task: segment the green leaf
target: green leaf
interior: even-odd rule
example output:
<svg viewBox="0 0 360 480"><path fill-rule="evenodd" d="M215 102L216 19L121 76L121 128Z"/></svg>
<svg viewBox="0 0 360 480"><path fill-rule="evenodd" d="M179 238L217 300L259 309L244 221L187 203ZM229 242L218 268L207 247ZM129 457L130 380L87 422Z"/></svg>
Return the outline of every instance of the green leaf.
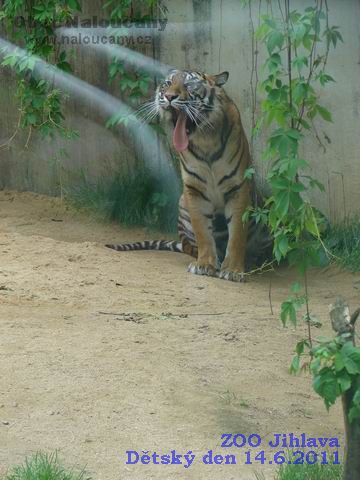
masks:
<svg viewBox="0 0 360 480"><path fill-rule="evenodd" d="M300 357L301 356L297 355L293 357L290 367L289 372L290 370L290 374L297 374L300 370Z"/></svg>
<svg viewBox="0 0 360 480"><path fill-rule="evenodd" d="M14 53L13 54L9 54L5 56L1 63L4 66L8 66L6 65L13 67L17 64L19 56Z"/></svg>
<svg viewBox="0 0 360 480"><path fill-rule="evenodd" d="M287 191L281 191L277 196L275 205L276 211L280 218L283 218L288 213L290 202L290 193Z"/></svg>
<svg viewBox="0 0 360 480"><path fill-rule="evenodd" d="M248 209L246 210L245 211L242 216L242 222L244 223L248 222L250 217L251 212L252 211Z"/></svg>
<svg viewBox="0 0 360 480"><path fill-rule="evenodd" d="M334 82L336 81L330 75L326 74L323 72L321 72L318 76L317 78L319 79L321 85L324 86L327 84L325 83Z"/></svg>
<svg viewBox="0 0 360 480"><path fill-rule="evenodd" d="M308 57L304 56L296 56L292 61L293 66L299 70L300 71L305 65L307 68L308 64Z"/></svg>
<svg viewBox="0 0 360 480"><path fill-rule="evenodd" d="M272 230L275 230L277 227L279 221L275 208L271 208L269 214L269 225L271 226Z"/></svg>
<svg viewBox="0 0 360 480"><path fill-rule="evenodd" d="M35 125L37 122L37 117L35 113L29 113L25 115L25 120L27 124Z"/></svg>
<svg viewBox="0 0 360 480"><path fill-rule="evenodd" d="M352 384L352 380L348 373L344 371L341 375L336 378L338 378L338 382L341 392L342 393L343 393L350 389Z"/></svg>
<svg viewBox="0 0 360 480"><path fill-rule="evenodd" d="M307 28L304 24L300 23L296 25L295 25L293 29L292 34L295 40L297 45L298 45L302 42L307 30Z"/></svg>
<svg viewBox="0 0 360 480"><path fill-rule="evenodd" d="M344 366L348 373L353 375L356 374L360 374L360 347L354 347L351 342L346 342L341 349L340 352L344 365Z"/></svg>
<svg viewBox="0 0 360 480"><path fill-rule="evenodd" d="M308 92L308 87L307 83L303 82L298 82L293 90L293 98L295 102L295 103L299 104L306 100Z"/></svg>
<svg viewBox="0 0 360 480"><path fill-rule="evenodd" d="M305 217L305 221L304 225L307 231L313 235L314 237L319 238L320 236L319 230L315 216L313 210L311 206L306 204Z"/></svg>
<svg viewBox="0 0 360 480"><path fill-rule="evenodd" d="M281 90L279 89L271 89L268 94L268 98L272 103L277 102L280 98L281 94ZM274 108L274 105L271 106Z"/></svg>
<svg viewBox="0 0 360 480"><path fill-rule="evenodd" d="M284 36L281 32L277 30L274 30L268 35L266 43L269 53L272 54L273 50L276 48L281 49L283 45L284 41Z"/></svg>
<svg viewBox="0 0 360 480"><path fill-rule="evenodd" d="M302 135L298 130L291 128L286 131L287 136L295 140L299 140L302 136Z"/></svg>
<svg viewBox="0 0 360 480"><path fill-rule="evenodd" d="M319 105L317 105L316 108L318 112L325 121L332 122L332 117L330 112L325 108Z"/></svg>
<svg viewBox="0 0 360 480"><path fill-rule="evenodd" d="M67 73L72 73L72 69L71 65L67 62L66 61L62 61L57 64L57 67L61 70Z"/></svg>
<svg viewBox="0 0 360 480"><path fill-rule="evenodd" d="M66 2L69 6L72 9L77 11L81 11L81 6L78 0L66 0Z"/></svg>
<svg viewBox="0 0 360 480"><path fill-rule="evenodd" d="M311 130L311 125L306 121L302 118L299 118L298 120L299 122L305 129L310 130Z"/></svg>
<svg viewBox="0 0 360 480"><path fill-rule="evenodd" d="M358 388L354 395L353 399L353 403L356 405L360 406L360 388Z"/></svg>
<svg viewBox="0 0 360 480"><path fill-rule="evenodd" d="M360 416L360 406L356 405L356 406L351 407L349 413L349 420L351 424L354 420L359 418Z"/></svg>
<svg viewBox="0 0 360 480"><path fill-rule="evenodd" d="M336 48L337 42L339 39L342 43L343 41L343 40L342 36L338 30L340 28L337 26L332 26L331 28L327 28L324 32L323 36L325 36L327 40L328 46L332 43L334 48Z"/></svg>
<svg viewBox="0 0 360 480"><path fill-rule="evenodd" d="M304 37L302 42L304 46L307 50L311 51L313 43L313 40L308 36L306 36Z"/></svg>
<svg viewBox="0 0 360 480"><path fill-rule="evenodd" d="M32 106L36 109L39 109L43 107L45 102L45 99L43 97L39 96L38 97L34 97L31 102Z"/></svg>
<svg viewBox="0 0 360 480"><path fill-rule="evenodd" d="M281 320L284 326L286 325L288 319L295 325L297 324L297 320L296 311L293 301L291 299L286 301L281 304L281 315L280 313Z"/></svg>
<svg viewBox="0 0 360 480"><path fill-rule="evenodd" d="M293 192L302 192L307 189L305 187L301 182L295 182L294 180L289 186L290 190Z"/></svg>
<svg viewBox="0 0 360 480"><path fill-rule="evenodd" d="M270 184L273 189L282 190L289 190L289 182L287 179L283 178L277 178L275 177L270 180Z"/></svg>
<svg viewBox="0 0 360 480"><path fill-rule="evenodd" d="M338 372L344 369L345 367L344 361L342 356L338 351L335 355L334 362L335 370Z"/></svg>
<svg viewBox="0 0 360 480"><path fill-rule="evenodd" d="M279 54L277 53L273 53L265 62L271 74L277 71L281 65L281 58Z"/></svg>
<svg viewBox="0 0 360 480"><path fill-rule="evenodd" d="M329 367L325 367L320 370L319 374L314 377L313 382L313 387L316 392L323 398L327 409L336 402L337 397L341 394L341 391L335 374Z"/></svg>
<svg viewBox="0 0 360 480"><path fill-rule="evenodd" d="M304 339L297 343L296 348L296 352L298 356L302 355L304 352L305 347L309 347L309 341L306 339Z"/></svg>
<svg viewBox="0 0 360 480"><path fill-rule="evenodd" d="M283 257L285 257L288 251L289 247L288 240L286 236L284 236L277 242L277 246L279 250Z"/></svg>

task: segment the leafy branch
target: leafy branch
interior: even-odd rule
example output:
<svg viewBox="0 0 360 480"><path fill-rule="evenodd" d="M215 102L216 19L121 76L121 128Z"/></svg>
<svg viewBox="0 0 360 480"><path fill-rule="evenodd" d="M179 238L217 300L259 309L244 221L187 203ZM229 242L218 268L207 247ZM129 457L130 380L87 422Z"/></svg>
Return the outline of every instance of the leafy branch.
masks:
<svg viewBox="0 0 360 480"><path fill-rule="evenodd" d="M313 378L313 388L323 399L327 410L341 397L343 405L346 431L345 480L358 478L360 467L360 348L355 345L355 322L360 313L359 308L350 317L349 308L341 298L331 307L330 314L333 327L337 334L335 338L313 338L312 327L322 325L311 313L309 301L308 274L309 267L320 265L326 250L321 239L324 217L306 199L306 194L313 188L324 190L323 184L305 172L309 167L308 162L299 155L299 148L306 135L314 131L318 140L315 123L318 118L332 123L332 115L320 101L319 90L335 80L326 70L330 50L343 40L338 27L329 25L329 10L326 0L317 0L302 12L290 9L290 0L278 0L277 5L280 14L276 17L272 9L264 16L256 36L266 48L268 54L265 64L266 74L261 86L265 97L261 104L262 110L258 126L273 127L268 137L263 158L269 165L267 180L272 193L261 209L257 207L246 213L246 219L251 215L257 220L267 224L274 237L274 256L278 262L285 258L298 269L303 282L291 285L291 295L281 304L281 319L284 325L290 323L297 326L299 312L305 307L303 319L307 326L307 336L297 343L290 369L291 374L309 370Z"/></svg>
<svg viewBox="0 0 360 480"><path fill-rule="evenodd" d="M10 52L3 50L0 66L10 68L15 72L17 79L16 97L19 101L20 118L14 133L4 145L8 148L16 136L20 128L28 128L29 132L26 144L28 146L32 130L38 130L44 135L52 135L56 132L71 138L75 134L64 126L64 116L62 112L62 105L65 97L58 89L54 89L50 82L38 79L35 74L36 68L36 57L53 64L62 71L68 72L72 71L66 52L60 48L56 41L55 25L64 23L73 18L74 14L80 10L79 0L65 0L58 2L51 0L44 2L40 0L5 0L0 15L0 19L3 21L8 38L15 42L23 45L28 55L24 55L17 48ZM19 23L15 21L19 16L28 20Z"/></svg>

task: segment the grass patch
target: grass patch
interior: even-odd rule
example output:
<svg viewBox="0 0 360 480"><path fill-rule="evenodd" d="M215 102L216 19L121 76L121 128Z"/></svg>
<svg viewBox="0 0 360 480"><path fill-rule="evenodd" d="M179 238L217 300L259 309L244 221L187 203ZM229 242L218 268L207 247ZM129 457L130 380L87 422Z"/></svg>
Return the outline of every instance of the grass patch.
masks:
<svg viewBox="0 0 360 480"><path fill-rule="evenodd" d="M39 452L33 456L26 459L22 465L14 466L3 478L3 480L89 480L90 477L86 476L85 471L76 472L64 468L59 461L56 453L48 454Z"/></svg>
<svg viewBox="0 0 360 480"><path fill-rule="evenodd" d="M99 181L95 184L90 184L83 178L79 185L67 192L67 197L75 206L88 209L99 214L102 218L131 226L145 226L153 230L158 230L166 232L176 232L178 212L178 205L180 185L166 184L145 168L138 170L129 176L118 175L110 180Z"/></svg>
<svg viewBox="0 0 360 480"><path fill-rule="evenodd" d="M331 451L327 452L326 460L330 463L322 465L321 462L323 458L321 454L323 450L319 451L317 459L319 462L312 465L306 462L306 455L309 451L304 451L304 464L288 464L287 461L295 461L299 456L298 452L295 458L293 452L289 450L285 455L287 462L279 466L274 477L274 480L342 480L343 470L343 466L332 463L333 456ZM260 472L255 473L256 480L265 480L264 474ZM313 461L312 457L308 460Z"/></svg>
<svg viewBox="0 0 360 480"><path fill-rule="evenodd" d="M275 480L342 480L342 465L335 465L331 464L325 465L316 464L312 465L303 463L303 465L283 465L280 467Z"/></svg>
<svg viewBox="0 0 360 480"><path fill-rule="evenodd" d="M353 272L360 272L360 217L357 216L347 220L339 224L330 226L328 231L324 239L325 244L330 251L338 258L337 262L344 267Z"/></svg>

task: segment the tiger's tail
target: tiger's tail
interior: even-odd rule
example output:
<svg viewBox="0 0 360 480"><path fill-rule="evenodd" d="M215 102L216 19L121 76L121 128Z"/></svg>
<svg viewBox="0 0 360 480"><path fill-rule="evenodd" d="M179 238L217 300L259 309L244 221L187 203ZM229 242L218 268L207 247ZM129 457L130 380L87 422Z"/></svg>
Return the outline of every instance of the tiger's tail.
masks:
<svg viewBox="0 0 360 480"><path fill-rule="evenodd" d="M148 250L154 250L169 251L181 253L185 253L181 242L176 241L156 240L151 241L146 241L129 243L119 244L106 244L105 247L113 249L117 251L125 251Z"/></svg>

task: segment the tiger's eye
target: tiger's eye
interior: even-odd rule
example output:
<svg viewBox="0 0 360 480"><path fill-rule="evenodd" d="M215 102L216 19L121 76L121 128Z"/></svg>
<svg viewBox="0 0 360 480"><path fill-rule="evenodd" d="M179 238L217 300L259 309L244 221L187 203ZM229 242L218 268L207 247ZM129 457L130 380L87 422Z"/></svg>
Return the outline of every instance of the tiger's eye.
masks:
<svg viewBox="0 0 360 480"><path fill-rule="evenodd" d="M184 84L185 88L190 91L195 91L199 88L199 84L196 82L189 82Z"/></svg>

